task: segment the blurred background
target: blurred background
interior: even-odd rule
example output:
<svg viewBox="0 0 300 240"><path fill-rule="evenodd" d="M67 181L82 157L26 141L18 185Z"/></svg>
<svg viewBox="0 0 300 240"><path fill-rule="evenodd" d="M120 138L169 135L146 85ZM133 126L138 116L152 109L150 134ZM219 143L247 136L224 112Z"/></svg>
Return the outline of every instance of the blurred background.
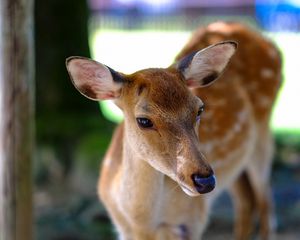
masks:
<svg viewBox="0 0 300 240"><path fill-rule="evenodd" d="M82 239L86 240L101 239L115 239L114 231L104 209L99 202L96 193L96 186L101 160L109 143L114 126L123 118L120 112L108 101L99 104L88 100L80 95L71 84L65 68L65 58L74 55L91 57L121 72L130 73L143 68L154 67L168 67L176 55L188 40L192 32L197 28L217 20L236 21L250 25L274 41L282 52L284 63L283 67L284 81L274 109L271 123L276 143L276 150L272 178L273 196L275 200L278 225L279 239L300 239L300 113L299 109L300 97L299 63L300 49L300 0L212 0L208 1L196 0L63 0L35 0L36 84L36 136L37 144L34 165L34 204L36 239ZM205 239L231 239L233 211L229 197L225 192L215 204L210 224Z"/></svg>

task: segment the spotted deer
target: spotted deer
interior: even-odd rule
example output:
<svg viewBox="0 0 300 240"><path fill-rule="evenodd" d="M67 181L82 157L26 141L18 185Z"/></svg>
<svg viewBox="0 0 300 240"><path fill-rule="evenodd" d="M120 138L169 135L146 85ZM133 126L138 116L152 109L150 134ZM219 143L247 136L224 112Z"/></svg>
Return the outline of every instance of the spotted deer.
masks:
<svg viewBox="0 0 300 240"><path fill-rule="evenodd" d="M98 187L99 196L106 207L119 235L119 239L134 240L175 239L195 240L200 238L205 228L213 201L223 189L231 190L236 211L235 235L238 240L250 238L255 210L260 218L260 231L262 239L268 239L271 235L272 202L270 196L270 174L273 145L269 125L271 110L280 84L281 72L281 62L279 54L275 46L259 34L240 24L219 22L197 30L170 67L145 69L128 75L118 72L96 61L81 57L69 57L66 62L67 68L73 83L80 93L94 101L112 99L124 112L124 122L119 125L115 131L109 148L103 161Z"/></svg>

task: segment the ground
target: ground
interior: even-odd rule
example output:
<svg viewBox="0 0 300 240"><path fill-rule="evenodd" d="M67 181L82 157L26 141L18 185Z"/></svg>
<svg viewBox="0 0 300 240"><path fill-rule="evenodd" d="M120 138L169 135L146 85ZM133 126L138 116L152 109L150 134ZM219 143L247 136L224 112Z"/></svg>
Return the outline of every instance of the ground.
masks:
<svg viewBox="0 0 300 240"><path fill-rule="evenodd" d="M54 187L47 189L40 189L36 191L35 198L36 202L35 207L35 217L36 239L41 240L97 240L101 239L106 240L115 239L114 232L104 208L99 202L97 198L96 191L90 190L80 194L74 190L76 188L70 186L69 181L65 181ZM296 240L300 239L300 167L288 167L280 165L274 168L272 176L272 182L273 194L276 205L276 211L278 223L278 229L277 240ZM224 193L216 202L214 206L209 226L203 238L210 240L233 239L232 230L233 215L232 206L228 194ZM97 180L92 177L90 181Z"/></svg>

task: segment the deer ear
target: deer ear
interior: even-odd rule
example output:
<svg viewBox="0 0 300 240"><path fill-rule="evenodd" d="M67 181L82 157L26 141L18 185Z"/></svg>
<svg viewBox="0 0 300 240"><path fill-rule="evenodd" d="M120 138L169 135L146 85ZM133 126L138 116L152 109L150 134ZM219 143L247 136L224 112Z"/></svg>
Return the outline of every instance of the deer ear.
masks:
<svg viewBox="0 0 300 240"><path fill-rule="evenodd" d="M189 55L178 62L176 66L181 72L185 78L187 82L188 87L192 88L203 87L208 85L215 81L221 74L227 65L230 59L235 52L238 44L232 41L228 41L226 42L222 42L208 47L202 50Z"/></svg>
<svg viewBox="0 0 300 240"><path fill-rule="evenodd" d="M122 85L123 87L124 80L121 74L116 72L108 67L102 64L90 59L82 57L70 57L66 59L66 66L72 82L79 92L88 98L94 100L101 100L114 99L119 97L121 93Z"/></svg>

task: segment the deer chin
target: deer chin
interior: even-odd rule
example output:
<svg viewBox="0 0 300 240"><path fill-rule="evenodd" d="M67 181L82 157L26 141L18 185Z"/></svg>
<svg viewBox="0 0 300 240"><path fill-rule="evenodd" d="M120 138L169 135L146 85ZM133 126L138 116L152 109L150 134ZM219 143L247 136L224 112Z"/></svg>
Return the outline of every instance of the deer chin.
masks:
<svg viewBox="0 0 300 240"><path fill-rule="evenodd" d="M189 196L194 197L199 196L200 194L197 190L190 187L181 180L178 179L175 174L170 174L172 175L166 175L168 176L179 185L183 192Z"/></svg>
<svg viewBox="0 0 300 240"><path fill-rule="evenodd" d="M179 183L179 185L183 191L185 193L189 196L194 197L201 195L195 190L191 190L191 189L187 187L182 184Z"/></svg>

